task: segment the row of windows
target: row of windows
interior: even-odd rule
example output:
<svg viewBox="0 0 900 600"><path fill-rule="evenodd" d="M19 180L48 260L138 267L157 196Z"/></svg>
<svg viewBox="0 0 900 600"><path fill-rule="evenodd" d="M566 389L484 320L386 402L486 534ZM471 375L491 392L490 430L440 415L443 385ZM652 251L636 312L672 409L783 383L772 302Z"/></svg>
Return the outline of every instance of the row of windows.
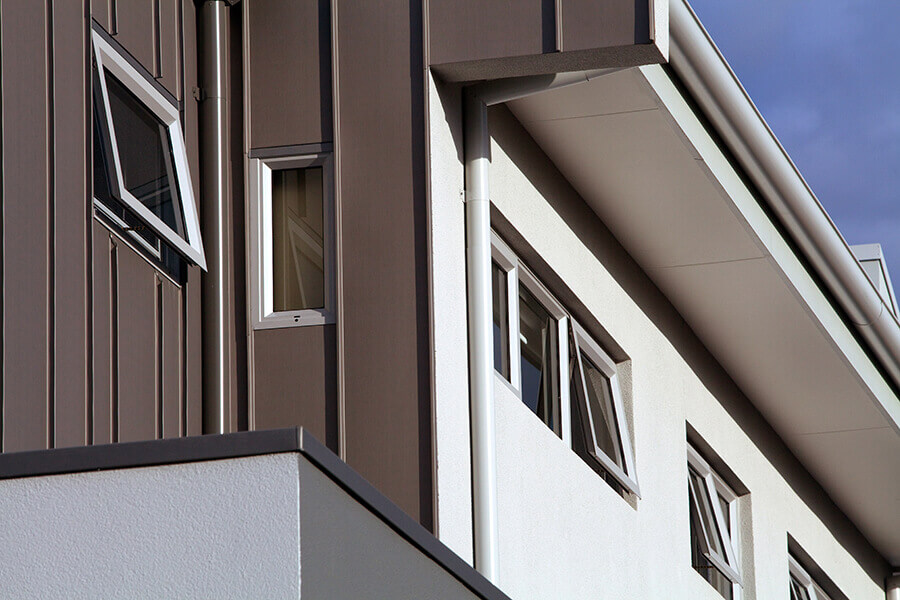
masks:
<svg viewBox="0 0 900 600"><path fill-rule="evenodd" d="M496 375L509 385L527 407L549 428L567 443L619 493L629 492L639 496L632 446L615 362L551 294L497 234L492 233L493 358ZM692 567L728 600L738 597L742 583L741 576L737 494L692 445L688 445L688 489ZM792 600L830 600L792 556L790 586Z"/></svg>

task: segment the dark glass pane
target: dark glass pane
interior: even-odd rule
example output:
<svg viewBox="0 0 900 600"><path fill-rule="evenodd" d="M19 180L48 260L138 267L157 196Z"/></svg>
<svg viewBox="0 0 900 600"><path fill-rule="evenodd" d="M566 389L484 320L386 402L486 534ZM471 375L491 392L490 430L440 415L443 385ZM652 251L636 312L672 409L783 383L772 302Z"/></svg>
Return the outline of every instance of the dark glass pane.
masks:
<svg viewBox="0 0 900 600"><path fill-rule="evenodd" d="M701 540L703 524L697 507L694 502L693 496L689 495L691 555L692 565L697 572L705 579L727 600L733 600L733 583L709 561L703 553L703 546Z"/></svg>
<svg viewBox="0 0 900 600"><path fill-rule="evenodd" d="M272 222L274 311L280 311L325 308L325 296L323 171L321 167L278 170L272 172Z"/></svg>
<svg viewBox="0 0 900 600"><path fill-rule="evenodd" d="M509 343L508 287L507 280L507 272L502 269L496 263L492 263L492 287L493 309L493 345L494 367L505 379L510 380Z"/></svg>
<svg viewBox="0 0 900 600"><path fill-rule="evenodd" d="M182 238L186 239L183 215L179 197L171 146L167 127L117 79L107 73L106 80L107 90L124 186L132 195Z"/></svg>
<svg viewBox="0 0 900 600"><path fill-rule="evenodd" d="M596 437L599 450L603 452L624 470L625 466L623 461L618 428L616 422L610 381L583 352L581 356L584 369L584 378Z"/></svg>
<svg viewBox="0 0 900 600"><path fill-rule="evenodd" d="M527 289L520 286L519 292L521 367L521 389L523 402L557 434L562 435L559 429L558 384L558 345L557 322Z"/></svg>

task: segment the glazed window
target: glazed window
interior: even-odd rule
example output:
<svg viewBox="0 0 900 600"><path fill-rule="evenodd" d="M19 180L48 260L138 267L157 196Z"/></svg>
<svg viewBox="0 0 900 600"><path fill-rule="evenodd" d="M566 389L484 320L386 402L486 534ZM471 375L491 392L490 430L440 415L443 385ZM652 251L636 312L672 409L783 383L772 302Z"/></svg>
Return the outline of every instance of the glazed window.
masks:
<svg viewBox="0 0 900 600"><path fill-rule="evenodd" d="M804 567L791 555L789 555L789 576L790 596L791 600L832 600L812 578Z"/></svg>
<svg viewBox="0 0 900 600"><path fill-rule="evenodd" d="M615 363L496 234L492 234L492 267L494 362L496 374L510 385L528 409L568 444L619 493L626 491L639 495L632 450Z"/></svg>
<svg viewBox="0 0 900 600"><path fill-rule="evenodd" d="M602 468L605 479L611 477L615 483L639 495L639 490L636 480L631 442L626 420L616 365L592 338L576 322L572 320L571 351L570 371L575 409L572 414L581 427L586 453Z"/></svg>
<svg viewBox="0 0 900 600"><path fill-rule="evenodd" d="M737 523L738 519L737 495L708 464L693 447L688 445L688 479L692 564L695 570L705 579L727 600L735 598L741 584Z"/></svg>
<svg viewBox="0 0 900 600"><path fill-rule="evenodd" d="M121 55L103 36L93 31L94 60L94 179L95 195L102 211L127 229L141 231L147 228L188 260L206 269L205 260L178 109L142 74ZM150 242L152 236L144 235L145 241Z"/></svg>
<svg viewBox="0 0 900 600"><path fill-rule="evenodd" d="M313 155L251 160L250 177L251 231L251 277L253 285L253 307L254 327L261 328L321 324L333 321L333 268L332 211L329 155Z"/></svg>

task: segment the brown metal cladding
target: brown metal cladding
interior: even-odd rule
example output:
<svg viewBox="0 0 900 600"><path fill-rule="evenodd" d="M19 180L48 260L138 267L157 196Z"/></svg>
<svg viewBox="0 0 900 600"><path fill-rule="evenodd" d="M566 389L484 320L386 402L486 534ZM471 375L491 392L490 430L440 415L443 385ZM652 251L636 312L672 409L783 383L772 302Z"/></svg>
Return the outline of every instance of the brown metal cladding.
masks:
<svg viewBox="0 0 900 600"><path fill-rule="evenodd" d="M113 443L113 403L114 399L113 356L113 327L114 323L112 314L113 284L111 269L112 251L109 231L96 220L93 224L93 245L92 270L93 274L92 291L92 390L92 406L93 444Z"/></svg>
<svg viewBox="0 0 900 600"><path fill-rule="evenodd" d="M307 429L317 438L334 450L337 446L337 425L336 354L335 350L336 334L334 325L256 330L254 334L254 375L253 428L259 430L299 425Z"/></svg>
<svg viewBox="0 0 900 600"><path fill-rule="evenodd" d="M182 306L184 311L185 361L184 372L185 414L183 418L184 435L200 435L202 431L202 331L200 269L192 266L188 270L188 278L183 290ZM194 2L184 1L180 4L182 8L182 34L183 54L185 58L183 71L185 96L182 127L184 131L189 167L191 173L195 201L200 199L199 178L199 145L198 126L199 118L197 102L192 97L191 90L198 85L197 61L193 59L197 54L196 8Z"/></svg>
<svg viewBox="0 0 900 600"><path fill-rule="evenodd" d="M86 2L53 2L54 141L54 217L55 221L54 266L54 318L55 446L85 445L88 441L89 363L88 350L88 274L87 263L90 259L90 225L87 201L90 184L87 179L88 99L87 91L89 71L87 62L89 37Z"/></svg>
<svg viewBox="0 0 900 600"><path fill-rule="evenodd" d="M601 2L594 0L561 0L560 7L562 26L562 51L584 50L601 47L649 43L650 30L649 17L649 0L609 0Z"/></svg>
<svg viewBox="0 0 900 600"><path fill-rule="evenodd" d="M515 2L504 0L437 0L428 3L431 64L438 64L555 52L555 0L522 0Z"/></svg>
<svg viewBox="0 0 900 600"><path fill-rule="evenodd" d="M156 50L155 41L155 0L116 0L115 24L117 28L115 39L137 60L151 73L155 75Z"/></svg>
<svg viewBox="0 0 900 600"><path fill-rule="evenodd" d="M343 459L424 526L432 528L431 431L427 298L424 81L421 3L405 1L360 2L356 0L336 0L337 63L339 98L337 105L340 221L342 311L338 316L343 328L341 356L343 375Z"/></svg>
<svg viewBox="0 0 900 600"><path fill-rule="evenodd" d="M52 194L53 182L49 166L52 130L48 128L52 98L48 89L50 41L47 34L52 25L44 3L31 0L4 0L0 6L0 38L2 42L2 106L4 126L2 130L3 294L3 451L40 449L48 446L53 416L50 411L50 304L51 248L48 197Z"/></svg>
<svg viewBox="0 0 900 600"><path fill-rule="evenodd" d="M113 27L111 22L110 7L110 0L91 0L90 5L90 9L91 17L95 20L108 32L113 32Z"/></svg>
<svg viewBox="0 0 900 600"><path fill-rule="evenodd" d="M118 327L116 344L118 348L118 441L122 442L155 439L157 432L157 343L156 279L155 270L133 250L120 244L118 256L116 319Z"/></svg>
<svg viewBox="0 0 900 600"><path fill-rule="evenodd" d="M183 99L181 78L180 33L180 0L155 0L158 4L157 16L158 28L158 35L156 49L159 65L158 81L179 100Z"/></svg>
<svg viewBox="0 0 900 600"><path fill-rule="evenodd" d="M181 290L167 279L161 279L159 283L160 296L158 309L159 313L160 349L159 380L161 399L161 433L164 438L178 437L181 435L183 410L182 393L183 346L182 323Z"/></svg>
<svg viewBox="0 0 900 600"><path fill-rule="evenodd" d="M268 0L264 2L252 2L248 5L250 148L292 145L333 141L332 126L331 38L328 0Z"/></svg>

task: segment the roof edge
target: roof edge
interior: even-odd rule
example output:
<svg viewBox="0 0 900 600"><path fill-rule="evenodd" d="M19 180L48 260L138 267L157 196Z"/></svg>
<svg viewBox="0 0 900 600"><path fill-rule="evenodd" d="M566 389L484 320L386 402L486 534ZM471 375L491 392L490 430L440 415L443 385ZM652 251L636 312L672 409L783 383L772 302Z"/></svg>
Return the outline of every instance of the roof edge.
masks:
<svg viewBox="0 0 900 600"><path fill-rule="evenodd" d="M900 324L867 276L845 240L759 111L686 0L670 0L670 64L779 219L835 297L890 378L895 390L900 389ZM887 403L879 398L879 406L896 431L900 434L900 402Z"/></svg>

